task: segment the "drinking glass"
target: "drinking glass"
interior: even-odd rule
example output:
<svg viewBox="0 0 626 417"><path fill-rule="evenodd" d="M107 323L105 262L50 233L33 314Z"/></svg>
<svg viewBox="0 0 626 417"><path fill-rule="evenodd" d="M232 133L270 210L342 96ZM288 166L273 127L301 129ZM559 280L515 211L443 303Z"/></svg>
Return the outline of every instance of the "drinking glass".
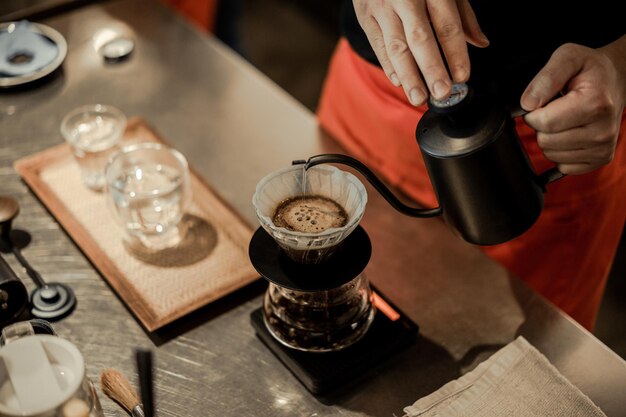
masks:
<svg viewBox="0 0 626 417"><path fill-rule="evenodd" d="M113 106L97 104L83 106L73 110L65 116L61 124L61 133L65 139L72 147L75 158L80 168L83 182L87 187L95 191L100 191L105 187L104 169L109 157L117 150L126 126L126 118L122 112Z"/></svg>
<svg viewBox="0 0 626 417"><path fill-rule="evenodd" d="M160 250L175 246L183 239L185 231L180 226L181 220L191 200L191 191L188 164L185 158L180 152L165 145L156 143L140 143L124 147L113 155L105 171L109 200L118 220L131 239L138 242L148 249Z"/></svg>

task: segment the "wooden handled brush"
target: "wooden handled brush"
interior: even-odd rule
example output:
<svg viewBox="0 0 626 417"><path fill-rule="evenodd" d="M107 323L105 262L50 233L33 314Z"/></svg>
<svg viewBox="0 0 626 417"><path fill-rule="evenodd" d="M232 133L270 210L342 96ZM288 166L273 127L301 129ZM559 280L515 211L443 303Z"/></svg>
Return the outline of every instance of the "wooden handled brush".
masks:
<svg viewBox="0 0 626 417"><path fill-rule="evenodd" d="M120 405L134 417L144 417L144 413L138 397L135 390L134 390L125 376L115 369L110 368L105 370L101 373L100 380L101 390L109 397Z"/></svg>

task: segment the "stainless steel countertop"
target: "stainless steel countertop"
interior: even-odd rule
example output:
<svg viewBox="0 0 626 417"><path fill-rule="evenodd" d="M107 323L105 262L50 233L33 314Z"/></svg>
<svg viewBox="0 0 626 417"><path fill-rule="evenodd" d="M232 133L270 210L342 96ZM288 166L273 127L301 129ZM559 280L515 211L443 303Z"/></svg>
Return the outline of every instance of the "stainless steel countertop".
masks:
<svg viewBox="0 0 626 417"><path fill-rule="evenodd" d="M105 367L117 367L136 382L131 348L140 346L156 350L156 384L159 415L190 416L254 415L259 416L401 416L402 408L467 371L521 333L566 376L610 416L626 415L626 363L590 334L531 291L475 248L459 240L437 219L419 220L402 217L372 191L363 224L372 239L374 253L366 272L370 280L418 324L422 333L416 344L373 371L367 380L324 404L307 392L256 337L249 323L249 313L260 305L265 284L261 281L208 306L153 335L147 334L11 167L14 160L62 142L59 127L62 117L76 106L95 102L113 104L130 116L139 115L189 158L191 164L253 227L257 227L250 201L257 181L268 172L318 152L339 150L317 126L313 114L215 39L201 35L157 2L127 0L94 4L44 21L65 35L70 49L62 70L46 82L27 88L0 92L0 193L17 197L23 209L14 226L29 231L33 240L23 253L47 280L72 284L78 298L78 310L55 326L59 334L75 343L85 355L89 375L94 381ZM94 49L94 35L100 30L114 27L133 34L137 46L127 62L106 65ZM99 396L107 415L124 415L119 407L103 395ZM16 260L7 256L9 263L19 270ZM33 288L23 272L19 275Z"/></svg>

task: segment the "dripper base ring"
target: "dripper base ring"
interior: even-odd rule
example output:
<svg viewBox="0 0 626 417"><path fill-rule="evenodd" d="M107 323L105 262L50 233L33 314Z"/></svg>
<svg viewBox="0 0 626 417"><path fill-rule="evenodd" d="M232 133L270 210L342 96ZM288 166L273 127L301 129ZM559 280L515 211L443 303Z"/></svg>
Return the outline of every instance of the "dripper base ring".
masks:
<svg viewBox="0 0 626 417"><path fill-rule="evenodd" d="M274 239L261 227L254 233L249 246L249 256L253 266L263 278L281 287L299 291L321 291L334 289L349 282L359 275L366 267L370 259L372 251L371 242L368 235L362 227L358 226L339 246L334 254L325 262L318 264L301 264L290 259L278 245Z"/></svg>

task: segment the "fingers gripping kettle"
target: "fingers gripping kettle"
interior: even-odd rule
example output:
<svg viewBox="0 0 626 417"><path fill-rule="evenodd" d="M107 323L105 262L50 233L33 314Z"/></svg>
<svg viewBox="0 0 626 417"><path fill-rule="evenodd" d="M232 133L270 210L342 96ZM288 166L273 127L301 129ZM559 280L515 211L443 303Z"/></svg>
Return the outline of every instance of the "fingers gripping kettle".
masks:
<svg viewBox="0 0 626 417"><path fill-rule="evenodd" d="M323 163L338 163L351 166L364 175L391 205L404 214L415 217L430 217L442 215L448 225L467 242L480 245L493 245L506 242L522 234L534 224L542 211L546 184L564 176L555 167L539 175L535 173L515 131L514 120L507 108L495 100L476 97L466 84L455 84L450 97L442 101L431 100L428 110L417 124L416 136L428 173L439 203L439 207L430 209L412 208L401 203L365 165L353 158L344 155L332 154L317 155L306 161L297 161L293 163L306 163L306 168Z"/></svg>

